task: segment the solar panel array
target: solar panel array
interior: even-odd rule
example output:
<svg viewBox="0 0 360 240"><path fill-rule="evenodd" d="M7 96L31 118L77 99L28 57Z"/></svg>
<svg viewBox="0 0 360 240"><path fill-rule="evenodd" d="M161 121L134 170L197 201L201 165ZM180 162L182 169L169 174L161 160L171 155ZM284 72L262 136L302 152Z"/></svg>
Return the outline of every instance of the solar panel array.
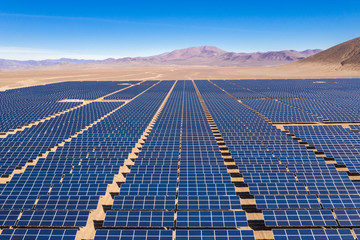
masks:
<svg viewBox="0 0 360 240"><path fill-rule="evenodd" d="M178 81L161 113L134 163L129 174L126 175L126 181L120 186L120 194L115 197L111 212L107 210L103 228L171 228L175 229L190 228L210 229L225 228L232 229L249 226L247 224L245 212L241 210L240 198L235 194L235 189L231 181L217 144L209 126L207 120L192 82L188 81ZM116 230L98 230L95 239L109 239L116 234L125 234ZM155 234L154 239L161 234L166 238L165 232L155 232L139 230L132 230L132 232L125 232L131 236L143 236L147 234ZM179 239L187 237L193 232L179 232ZM233 236L241 236L241 230L234 230ZM254 237L248 232L247 237Z"/></svg>
<svg viewBox="0 0 360 240"><path fill-rule="evenodd" d="M93 82L67 82L5 91L0 93L2 104L0 108L0 132L11 132L0 139L0 239L75 239L82 230L94 225L93 233L96 240L111 239L262 239L264 232L269 235L264 238L285 239L355 239L360 237L360 136L358 132L360 120L360 81L355 79L331 80L232 80ZM102 199L109 194L114 199L102 206ZM91 215L99 211L104 214L100 217ZM130 170L121 176L122 169ZM116 184L118 190L111 189ZM70 102L59 102L66 99Z"/></svg>
<svg viewBox="0 0 360 240"><path fill-rule="evenodd" d="M359 138L358 133L353 131L357 127L343 128L340 121L359 121L357 103L354 103L360 84L354 80L326 81L322 86L313 80L265 81L220 81L196 81L212 116L244 180L243 186L248 186L250 195L243 194L243 198L254 198L258 210L263 214L265 227L280 230L273 230L275 239L353 239L350 230L341 228L357 227L357 201L359 185L350 178L348 174L357 174L357 151L355 146ZM300 125L304 123L318 123L335 121L330 126ZM284 124L285 133L275 127L271 122ZM338 171L343 166L349 167L348 172ZM287 126L288 123L296 123L300 126ZM300 228L315 228L330 228L328 229L301 229ZM329 159L336 159L336 166L332 163Z"/></svg>

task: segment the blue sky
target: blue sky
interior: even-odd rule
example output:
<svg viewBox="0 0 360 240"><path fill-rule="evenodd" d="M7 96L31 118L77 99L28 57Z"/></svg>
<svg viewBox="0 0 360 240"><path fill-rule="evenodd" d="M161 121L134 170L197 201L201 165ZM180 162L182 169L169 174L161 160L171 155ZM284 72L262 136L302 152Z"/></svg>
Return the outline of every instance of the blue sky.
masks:
<svg viewBox="0 0 360 240"><path fill-rule="evenodd" d="M360 36L360 1L286 0L258 1L254 0L220 1L207 0L157 1L117 0L86 0L61 0L0 0L0 58L17 59L40 59L64 57L101 59L110 57L147 56L186 47L207 45L221 48L228 51L241 52L266 51L291 49L300 50L315 48L325 49L339 43Z"/></svg>

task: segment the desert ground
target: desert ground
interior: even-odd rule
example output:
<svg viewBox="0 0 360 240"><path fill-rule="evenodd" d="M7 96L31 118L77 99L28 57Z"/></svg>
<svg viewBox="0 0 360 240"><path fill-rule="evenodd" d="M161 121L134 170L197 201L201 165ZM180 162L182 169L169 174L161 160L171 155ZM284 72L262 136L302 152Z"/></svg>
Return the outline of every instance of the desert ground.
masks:
<svg viewBox="0 0 360 240"><path fill-rule="evenodd" d="M165 66L143 67L110 68L64 69L58 69L10 71L0 72L0 92L9 89L67 81L110 81L133 80L144 80L195 79L288 79L292 78L301 79L310 78L314 79L319 78L356 78L360 77L360 73L359 69L344 68L331 65L303 64L295 63L276 67L248 68L230 67L196 66Z"/></svg>

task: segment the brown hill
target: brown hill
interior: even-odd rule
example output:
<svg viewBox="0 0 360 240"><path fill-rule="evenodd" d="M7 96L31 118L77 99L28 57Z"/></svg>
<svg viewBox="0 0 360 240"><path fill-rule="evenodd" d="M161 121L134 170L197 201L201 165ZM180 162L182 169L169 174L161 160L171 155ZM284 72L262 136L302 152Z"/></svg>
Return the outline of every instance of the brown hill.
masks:
<svg viewBox="0 0 360 240"><path fill-rule="evenodd" d="M360 66L360 37L337 45L321 52L311 56L298 62L300 64L306 64L310 63L323 64L327 65L332 64L342 66Z"/></svg>

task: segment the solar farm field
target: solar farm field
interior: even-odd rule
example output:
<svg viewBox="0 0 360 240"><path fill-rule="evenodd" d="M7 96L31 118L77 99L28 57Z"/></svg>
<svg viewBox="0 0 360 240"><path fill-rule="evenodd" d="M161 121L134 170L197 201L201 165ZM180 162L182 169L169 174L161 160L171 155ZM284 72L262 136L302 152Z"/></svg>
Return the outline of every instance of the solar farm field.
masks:
<svg viewBox="0 0 360 240"><path fill-rule="evenodd" d="M9 90L0 93L0 240L61 239L86 239L105 240L128 239L269 239L282 240L335 239L354 240L360 237L360 79L290 80L173 80L86 82L66 82Z"/></svg>

